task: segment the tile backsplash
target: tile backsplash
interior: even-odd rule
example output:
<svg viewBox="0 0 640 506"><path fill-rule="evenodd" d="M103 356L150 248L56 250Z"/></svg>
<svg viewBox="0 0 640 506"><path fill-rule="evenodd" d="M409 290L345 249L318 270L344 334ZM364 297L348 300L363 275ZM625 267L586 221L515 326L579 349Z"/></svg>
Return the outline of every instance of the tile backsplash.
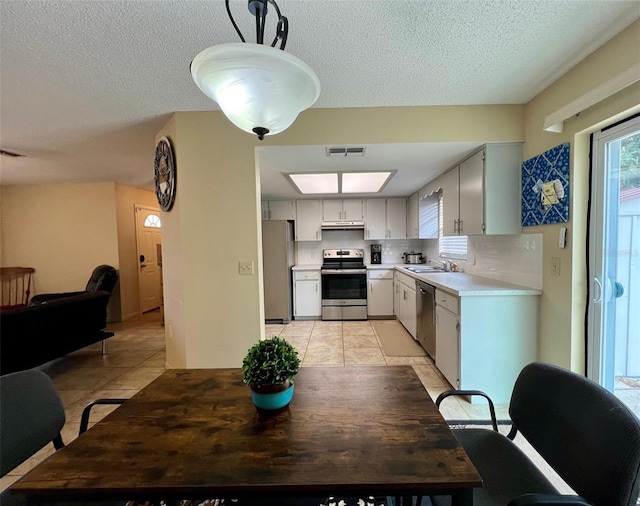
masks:
<svg viewBox="0 0 640 506"><path fill-rule="evenodd" d="M467 261L457 261L461 271L475 275L538 289L542 289L542 252L543 238L542 234L524 234L520 235L468 236L467 250ZM438 259L438 240L426 240L424 249L431 259Z"/></svg>
<svg viewBox="0 0 640 506"><path fill-rule="evenodd" d="M296 242L296 265L322 264L322 249L363 248L364 252L365 263L370 263L370 244L382 244L382 264L394 264L403 263L402 253L409 251L421 252L424 241L415 239L399 240L364 240L362 230L324 230L322 241L318 242Z"/></svg>
<svg viewBox="0 0 640 506"><path fill-rule="evenodd" d="M468 236L468 255L466 261L457 261L461 271L474 275L538 289L542 289L542 234L524 234L520 235ZM364 248L365 263L370 263L370 244L382 244L382 264L403 264L402 254L407 251L421 252L430 260L439 261L437 239L419 240L415 239L397 240L382 240L372 241L363 239L363 232L358 230L342 230L325 231L321 242L296 242L296 265L322 264L322 249L357 248Z"/></svg>

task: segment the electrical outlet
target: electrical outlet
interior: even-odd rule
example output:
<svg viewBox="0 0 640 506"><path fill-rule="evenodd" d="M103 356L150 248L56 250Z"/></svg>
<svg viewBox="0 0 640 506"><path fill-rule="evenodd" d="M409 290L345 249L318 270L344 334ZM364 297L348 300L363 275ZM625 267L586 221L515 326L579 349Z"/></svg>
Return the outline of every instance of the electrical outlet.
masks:
<svg viewBox="0 0 640 506"><path fill-rule="evenodd" d="M242 275L253 275L254 273L254 266L253 261L240 261L239 264L239 274Z"/></svg>
<svg viewBox="0 0 640 506"><path fill-rule="evenodd" d="M551 276L554 276L559 277L560 275L560 264L561 266L560 258L556 257L552 257L551 260Z"/></svg>

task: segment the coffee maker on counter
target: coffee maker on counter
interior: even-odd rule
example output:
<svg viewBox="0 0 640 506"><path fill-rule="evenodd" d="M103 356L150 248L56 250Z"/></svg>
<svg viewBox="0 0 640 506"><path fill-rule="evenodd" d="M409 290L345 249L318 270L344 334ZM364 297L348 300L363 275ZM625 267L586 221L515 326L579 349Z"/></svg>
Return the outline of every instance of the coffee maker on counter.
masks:
<svg viewBox="0 0 640 506"><path fill-rule="evenodd" d="M381 245L379 244L372 244L371 247L371 264L381 264Z"/></svg>

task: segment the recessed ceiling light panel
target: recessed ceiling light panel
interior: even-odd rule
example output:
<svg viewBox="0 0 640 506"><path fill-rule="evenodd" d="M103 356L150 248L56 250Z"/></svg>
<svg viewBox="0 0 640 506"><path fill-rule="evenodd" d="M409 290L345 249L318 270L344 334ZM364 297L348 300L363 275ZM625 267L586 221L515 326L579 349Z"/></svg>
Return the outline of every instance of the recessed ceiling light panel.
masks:
<svg viewBox="0 0 640 506"><path fill-rule="evenodd" d="M338 173L299 173L297 174L285 174L301 194L338 194Z"/></svg>
<svg viewBox="0 0 640 506"><path fill-rule="evenodd" d="M390 178L393 172L355 172L353 173L342 173L342 193L377 193L384 187Z"/></svg>

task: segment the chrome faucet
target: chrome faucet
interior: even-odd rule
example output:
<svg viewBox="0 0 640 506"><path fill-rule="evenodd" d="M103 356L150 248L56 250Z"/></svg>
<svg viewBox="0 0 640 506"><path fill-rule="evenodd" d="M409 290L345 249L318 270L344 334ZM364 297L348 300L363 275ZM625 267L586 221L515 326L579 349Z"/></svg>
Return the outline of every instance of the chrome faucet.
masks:
<svg viewBox="0 0 640 506"><path fill-rule="evenodd" d="M434 260L433 263L437 264L442 267L442 268L445 272L449 272L451 269L451 264L449 260L439 261Z"/></svg>

